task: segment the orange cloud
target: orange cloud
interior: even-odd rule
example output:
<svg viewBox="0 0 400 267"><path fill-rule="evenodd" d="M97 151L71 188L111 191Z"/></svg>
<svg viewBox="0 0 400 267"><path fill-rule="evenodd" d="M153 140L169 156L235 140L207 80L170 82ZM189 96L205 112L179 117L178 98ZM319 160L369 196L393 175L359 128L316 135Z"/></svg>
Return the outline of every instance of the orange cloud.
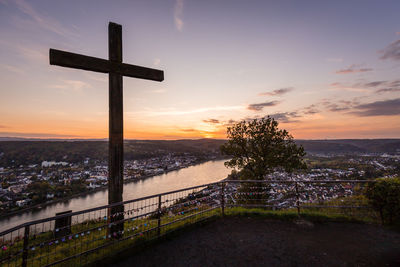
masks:
<svg viewBox="0 0 400 267"><path fill-rule="evenodd" d="M354 64L352 66L351 64L348 68L339 70L334 73L339 74L345 74L358 73L371 71L374 69L370 68L358 68L361 66Z"/></svg>

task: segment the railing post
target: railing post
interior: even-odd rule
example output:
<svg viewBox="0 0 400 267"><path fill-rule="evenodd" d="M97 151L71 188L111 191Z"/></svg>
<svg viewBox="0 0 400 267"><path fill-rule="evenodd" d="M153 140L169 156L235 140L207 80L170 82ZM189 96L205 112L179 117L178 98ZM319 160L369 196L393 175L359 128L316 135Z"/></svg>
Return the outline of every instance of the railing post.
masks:
<svg viewBox="0 0 400 267"><path fill-rule="evenodd" d="M25 226L24 235L23 246L22 263L22 267L26 267L27 266L28 254L29 249L28 248L29 244L29 240L30 226L28 225L29 226Z"/></svg>
<svg viewBox="0 0 400 267"><path fill-rule="evenodd" d="M225 205L225 199L224 192L225 184L223 181L221 184L221 211L223 218L225 215L224 211Z"/></svg>
<svg viewBox="0 0 400 267"><path fill-rule="evenodd" d="M158 202L158 211L157 215L158 219L157 234L158 238L159 237L161 233L160 229L161 231L160 227L161 229L161 203L162 205L161 199L161 195L159 195Z"/></svg>
<svg viewBox="0 0 400 267"><path fill-rule="evenodd" d="M298 184L299 183L295 182L296 198L296 203L298 216L300 216L300 201L298 188Z"/></svg>

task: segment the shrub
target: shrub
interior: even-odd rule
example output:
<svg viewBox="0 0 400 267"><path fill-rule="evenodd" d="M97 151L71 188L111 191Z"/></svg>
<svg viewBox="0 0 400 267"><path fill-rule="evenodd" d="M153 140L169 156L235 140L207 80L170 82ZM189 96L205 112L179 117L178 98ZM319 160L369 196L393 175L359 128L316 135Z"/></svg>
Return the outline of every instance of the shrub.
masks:
<svg viewBox="0 0 400 267"><path fill-rule="evenodd" d="M378 178L375 183L371 183L368 185L366 195L369 200L369 202L375 210L379 212L383 225L386 221L390 224L396 223L400 223L400 178Z"/></svg>

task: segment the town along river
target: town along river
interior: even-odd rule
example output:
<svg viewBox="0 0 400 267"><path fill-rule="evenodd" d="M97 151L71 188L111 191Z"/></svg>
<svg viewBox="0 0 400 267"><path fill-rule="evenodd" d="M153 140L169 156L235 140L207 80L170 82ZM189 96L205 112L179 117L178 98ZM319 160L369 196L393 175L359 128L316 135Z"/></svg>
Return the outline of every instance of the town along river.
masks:
<svg viewBox="0 0 400 267"><path fill-rule="evenodd" d="M124 186L123 200L128 200L189 187L220 181L225 178L231 171L224 166L224 160L217 160L215 161L210 161L178 170L169 172L164 174L151 177L142 180L126 183ZM69 210L76 211L87 209L107 204L109 190L105 189L88 194L45 206L43 208L24 212L6 218L0 219L0 232L15 226L30 221L55 216L56 213Z"/></svg>

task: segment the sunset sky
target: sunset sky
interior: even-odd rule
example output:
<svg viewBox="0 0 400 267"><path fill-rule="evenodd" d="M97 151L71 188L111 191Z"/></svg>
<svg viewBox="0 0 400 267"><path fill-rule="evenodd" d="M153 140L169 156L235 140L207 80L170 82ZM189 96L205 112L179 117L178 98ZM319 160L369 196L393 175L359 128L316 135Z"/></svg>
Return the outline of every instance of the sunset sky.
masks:
<svg viewBox="0 0 400 267"><path fill-rule="evenodd" d="M239 120L272 116L297 139L376 138L400 138L400 1L366 1L292 1L180 0L106 1L0 0L0 137L69 138L108 138L108 75L49 65L48 50L52 48L108 59L108 24L110 20L123 26L123 62L164 70L165 79L162 83L124 77L124 137L133 139L225 138L226 127Z"/></svg>

